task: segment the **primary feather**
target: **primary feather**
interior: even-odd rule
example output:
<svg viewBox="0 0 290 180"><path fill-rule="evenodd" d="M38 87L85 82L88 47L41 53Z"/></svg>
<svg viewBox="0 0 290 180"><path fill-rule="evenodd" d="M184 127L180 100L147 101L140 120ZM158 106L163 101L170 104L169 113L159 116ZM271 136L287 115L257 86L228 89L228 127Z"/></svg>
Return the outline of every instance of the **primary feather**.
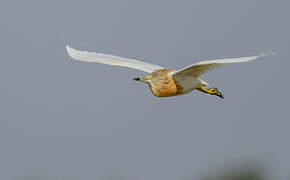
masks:
<svg viewBox="0 0 290 180"><path fill-rule="evenodd" d="M193 64L185 67L172 73L172 76L176 78L180 78L186 76L191 76L198 77L203 74L216 68L219 67L229 64L236 63L240 63L245 62L252 61L260 57L262 57L271 54L275 54L271 52L266 52L268 53L263 53L257 56L253 56L237 58L217 59L204 61Z"/></svg>
<svg viewBox="0 0 290 180"><path fill-rule="evenodd" d="M149 63L144 62L133 59L130 59L112 55L100 53L90 52L77 50L68 46L66 46L67 51L71 58L81 61L101 63L111 65L118 66L122 66L131 68L136 69L150 73L157 69L163 69L163 67Z"/></svg>

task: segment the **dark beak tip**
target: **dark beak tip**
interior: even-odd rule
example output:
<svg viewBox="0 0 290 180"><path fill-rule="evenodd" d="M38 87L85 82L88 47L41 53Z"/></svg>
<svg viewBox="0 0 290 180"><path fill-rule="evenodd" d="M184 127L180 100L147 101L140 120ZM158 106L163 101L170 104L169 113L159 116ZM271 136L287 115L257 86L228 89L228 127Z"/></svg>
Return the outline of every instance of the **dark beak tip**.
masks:
<svg viewBox="0 0 290 180"><path fill-rule="evenodd" d="M141 79L139 78L135 78L132 80L138 81Z"/></svg>

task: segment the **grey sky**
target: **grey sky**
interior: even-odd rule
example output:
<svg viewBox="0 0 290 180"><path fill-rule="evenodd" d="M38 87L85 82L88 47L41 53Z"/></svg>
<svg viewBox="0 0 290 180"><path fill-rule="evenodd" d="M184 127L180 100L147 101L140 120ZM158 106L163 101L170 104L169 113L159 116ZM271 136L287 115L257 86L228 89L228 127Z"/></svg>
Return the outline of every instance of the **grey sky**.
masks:
<svg viewBox="0 0 290 180"><path fill-rule="evenodd" d="M278 179L289 177L290 157L289 104L290 14L288 1L256 1L252 0L236 1L206 1L130 0L60 1L16 1L0 0L0 49L1 53L0 70L1 91L0 96L0 179L27 179L31 176L57 180L62 179L78 180L101 179L173 180L193 178L208 170L227 165L234 162L256 159L266 165L270 174ZM185 66L200 60L212 58L238 57L258 54L265 50L274 50L277 54L254 62L228 66L206 74L203 78L213 86L218 87L225 96L224 100L197 92L177 97L159 99L153 96L148 88L143 84L131 80L145 74L140 71L97 64L76 62L69 58L64 49L65 43L79 49L103 52L142 60L174 68Z"/></svg>

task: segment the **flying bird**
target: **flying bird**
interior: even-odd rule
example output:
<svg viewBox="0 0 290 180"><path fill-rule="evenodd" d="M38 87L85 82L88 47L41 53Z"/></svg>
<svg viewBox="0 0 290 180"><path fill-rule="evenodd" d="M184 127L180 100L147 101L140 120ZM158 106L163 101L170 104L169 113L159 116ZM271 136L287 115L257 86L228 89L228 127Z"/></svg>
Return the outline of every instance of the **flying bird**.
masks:
<svg viewBox="0 0 290 180"><path fill-rule="evenodd" d="M194 90L197 90L208 94L217 96L221 98L224 98L223 94L215 87L210 88L206 88L209 84L204 81L200 78L201 75L218 67L233 63L249 62L261 57L274 53L270 52L259 54L261 55L254 56L235 58L219 59L215 59L198 62L194 64L187 66L177 70L175 69L167 68L157 65L133 59L130 59L112 55L100 53L90 52L77 50L68 46L66 46L67 51L70 57L80 61L101 63L116 66L122 66L126 67L140 70L149 73L149 74L143 77L134 78L134 80L143 82L149 85L151 91L155 96L160 97L166 97L180 95L188 93Z"/></svg>

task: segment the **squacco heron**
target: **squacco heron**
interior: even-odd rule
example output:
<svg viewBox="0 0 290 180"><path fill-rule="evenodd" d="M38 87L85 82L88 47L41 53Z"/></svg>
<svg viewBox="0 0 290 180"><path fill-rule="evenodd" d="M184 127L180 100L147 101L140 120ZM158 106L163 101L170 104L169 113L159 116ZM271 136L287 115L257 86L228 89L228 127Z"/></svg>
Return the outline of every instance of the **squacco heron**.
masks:
<svg viewBox="0 0 290 180"><path fill-rule="evenodd" d="M100 63L117 66L124 66L130 68L137 69L149 73L148 75L138 78L133 79L148 84L153 94L158 97L166 97L180 95L188 93L196 89L197 90L208 94L217 96L223 98L222 93L216 88L205 88L209 85L199 77L209 71L214 69L228 64L235 63L247 62L252 61L256 59L273 53L269 52L265 53L255 56L244 57L238 58L216 59L204 61L199 62L185 67L177 70L169 68L165 68L160 66L132 59L125 58L112 55L92 52L82 51L74 49L68 46L66 46L67 51L71 58L82 61Z"/></svg>

